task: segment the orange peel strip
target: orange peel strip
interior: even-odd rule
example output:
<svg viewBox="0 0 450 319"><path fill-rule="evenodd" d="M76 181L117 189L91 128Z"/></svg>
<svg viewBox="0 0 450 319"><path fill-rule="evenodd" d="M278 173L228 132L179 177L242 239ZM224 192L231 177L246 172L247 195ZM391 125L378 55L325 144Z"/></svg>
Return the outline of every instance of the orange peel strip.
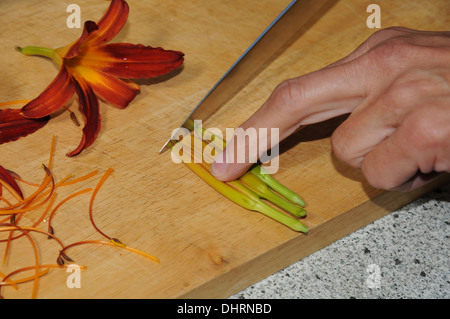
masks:
<svg viewBox="0 0 450 319"><path fill-rule="evenodd" d="M111 237L110 237L101 231L96 225L93 219L93 206L94 200L99 190L109 176L113 171L113 169L109 168L104 174L100 180L92 193L89 205L89 216L92 224L95 229L103 236L110 240L111 240Z"/></svg>
<svg viewBox="0 0 450 319"><path fill-rule="evenodd" d="M94 240L88 240L84 241L81 241L70 244L64 247L61 251L61 253L65 253L66 250L72 247L80 245L89 244L97 244L113 246L125 249L132 252L136 253L153 261L157 263L159 263L160 262L158 258L152 255L132 247L122 244L117 243L113 240L108 241Z"/></svg>
<svg viewBox="0 0 450 319"><path fill-rule="evenodd" d="M11 280L6 281L2 281L0 282L0 286L15 285L22 283L27 282L33 280L35 280L36 276L36 273L35 275L11 281ZM40 277L48 273L48 269L45 269L45 270L39 273L38 271L37 275L39 277ZM18 271L14 271L6 276L5 278L9 277L17 272ZM26 267L28 268L30 268L26 270L34 269L36 267L32 266L30 267ZM18 269L21 271L22 271L22 269ZM40 264L39 267L41 266Z"/></svg>
<svg viewBox="0 0 450 319"><path fill-rule="evenodd" d="M49 157L48 162L48 167L50 170L51 166L52 168L53 160L55 145L55 139L56 139L55 135L52 136L52 140L51 144Z"/></svg>
<svg viewBox="0 0 450 319"><path fill-rule="evenodd" d="M14 196L19 202L24 200L9 184L0 179L0 184ZM10 204L9 206L11 206Z"/></svg>
<svg viewBox="0 0 450 319"><path fill-rule="evenodd" d="M64 204L71 199L75 198L75 197L92 191L92 188L87 188L72 194L63 199L62 201L57 204L50 214L48 219L48 223L49 227L51 225L51 221L54 215L59 208L60 207Z"/></svg>
<svg viewBox="0 0 450 319"><path fill-rule="evenodd" d="M40 202L31 207L31 205L38 194L32 198L28 200L25 200L25 205L24 207L20 209L0 210L0 215L15 214L23 213L31 211L42 206L47 202L49 201L54 191L54 184L53 179L51 176L52 185L53 185L51 190L42 194L43 195L37 198L40 199L46 196L46 198Z"/></svg>
<svg viewBox="0 0 450 319"><path fill-rule="evenodd" d="M4 225L0 225L0 231L9 231L14 230L27 231L31 231L40 233L51 237L57 241L62 248L63 249L64 249L64 245L60 239L54 235L46 231L42 230L38 228L26 226L20 226L8 224L2 224ZM26 234L29 232L23 232Z"/></svg>
<svg viewBox="0 0 450 319"><path fill-rule="evenodd" d="M3 276L3 280L0 281L0 288L3 286L11 286L17 290L18 288L17 284L19 284L34 280L35 276L35 275L14 280L7 279L10 277L24 271L31 270L35 268L35 266L27 266L29 267L24 267L16 270L8 274ZM38 268L45 268L42 272L38 273L38 276L41 277L46 274L48 273L50 268L66 268L70 266L70 265L48 264L43 264L38 266L40 267ZM78 265L79 269L86 269L87 267L82 265ZM2 275L0 272L0 276Z"/></svg>
<svg viewBox="0 0 450 319"><path fill-rule="evenodd" d="M25 236L28 238L32 246L35 258L35 265L33 268L35 269L35 273L33 277L34 283L33 281L32 299L35 299L37 292L37 287L39 276L38 277L39 269L39 256L36 244L35 242L29 234L30 233L24 232ZM9 230L7 229L12 227L3 227L5 228L0 228L0 231ZM23 232L21 228L17 226L12 226L18 230ZM5 279L9 276L7 276L3 279Z"/></svg>
<svg viewBox="0 0 450 319"><path fill-rule="evenodd" d="M15 101L1 102L0 103L0 107L6 106L14 104L25 104L31 101L32 100L13 100Z"/></svg>
<svg viewBox="0 0 450 319"><path fill-rule="evenodd" d="M99 172L96 170L94 171L89 173L76 179L68 181L60 182L56 185L59 187L61 187L75 184L82 181L86 180L96 175Z"/></svg>
<svg viewBox="0 0 450 319"><path fill-rule="evenodd" d="M12 239L13 240L15 240L25 235L23 233L15 237L12 237L13 231L12 229L9 235L5 249L3 260L3 264L5 264L7 259L8 254ZM58 194L54 193L46 209L39 219L34 223L32 227L34 228L38 226L42 221L45 217L48 212L53 205L55 199L57 195ZM1 243L3 241L1 240L0 240ZM18 220L15 221L18 222Z"/></svg>
<svg viewBox="0 0 450 319"><path fill-rule="evenodd" d="M1 272L0 273L0 280L1 278L0 282L5 282L5 284L8 284L12 286L13 288L17 290L18 288L17 284L13 283L9 280L7 279L7 275L6 275Z"/></svg>
<svg viewBox="0 0 450 319"><path fill-rule="evenodd" d="M53 181L53 177L48 169L44 166L46 169L46 176L45 176L43 181L40 185L39 187L33 194L26 198L13 205L9 206L10 207L0 209L0 215L4 215L5 213L3 212L6 212L6 214L17 213L19 212L15 211L14 210L14 209L26 204L27 203L33 200L37 196ZM15 212L10 212L13 211Z"/></svg>

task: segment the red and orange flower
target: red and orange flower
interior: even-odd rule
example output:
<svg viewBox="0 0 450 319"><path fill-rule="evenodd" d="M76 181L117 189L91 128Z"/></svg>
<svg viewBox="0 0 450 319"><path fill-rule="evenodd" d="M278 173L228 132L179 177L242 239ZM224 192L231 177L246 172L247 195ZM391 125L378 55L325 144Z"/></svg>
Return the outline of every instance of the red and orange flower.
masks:
<svg viewBox="0 0 450 319"><path fill-rule="evenodd" d="M32 100L21 109L20 114L25 122L20 122L21 126L16 125L14 130L7 130L4 137L0 131L0 142L11 141L38 129L46 123L49 115L62 108L72 97L76 93L78 97L79 106L85 122L82 139L78 147L66 155L71 156L76 155L91 145L95 140L100 130L101 120L98 97L119 108L126 108L140 90L139 85L129 79L151 78L165 74L181 66L185 57L182 52L129 43L107 43L115 37L125 24L128 17L129 9L127 2L123 0L112 0L108 10L98 23L91 21L85 22L83 33L77 41L69 45L55 50L38 47L17 48L21 53L28 55L39 55L51 58L61 67L59 73L49 86L36 98ZM9 124L0 122L0 126ZM14 115L19 116L15 111Z"/></svg>

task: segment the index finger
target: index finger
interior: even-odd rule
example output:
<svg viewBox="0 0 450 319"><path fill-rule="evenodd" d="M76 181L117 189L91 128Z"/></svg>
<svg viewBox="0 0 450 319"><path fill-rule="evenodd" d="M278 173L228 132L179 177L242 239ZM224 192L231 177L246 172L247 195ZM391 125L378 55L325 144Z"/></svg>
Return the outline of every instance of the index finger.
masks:
<svg viewBox="0 0 450 319"><path fill-rule="evenodd" d="M267 135L261 136L260 133L264 134L274 128L279 129L279 139L276 143L284 139L297 130L301 126L318 122L350 112L366 98L366 82L365 73L361 71L360 61L352 62L329 67L297 78L284 81L274 90L268 99L241 127L244 131L250 128L255 129L258 141L258 157L274 146L273 141ZM249 145L245 144L242 139L235 135L228 143L224 151L216 157L216 161L212 165L211 171L219 180L233 180L239 178L254 162L237 163L235 155L245 153L248 159ZM266 143L260 143L261 139L265 139Z"/></svg>

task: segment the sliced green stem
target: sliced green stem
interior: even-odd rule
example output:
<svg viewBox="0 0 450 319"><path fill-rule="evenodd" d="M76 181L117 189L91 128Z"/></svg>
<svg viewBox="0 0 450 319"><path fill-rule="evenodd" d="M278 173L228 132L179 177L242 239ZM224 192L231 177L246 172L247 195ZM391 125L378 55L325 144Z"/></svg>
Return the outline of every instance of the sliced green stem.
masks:
<svg viewBox="0 0 450 319"><path fill-rule="evenodd" d="M294 230L306 233L308 230L306 226L297 219L284 213L265 203L261 199L261 197L269 200L276 204L280 204L279 207L284 209L289 212L296 212L292 215L302 216L306 211L302 210L291 203L275 194L262 182L257 177L252 178L253 174L247 179L252 179L249 185L259 185L260 195L258 194L257 190L251 188L247 185L239 180L228 182L223 182L218 180L210 173L209 164L203 162L197 163L193 163L193 154L196 150L192 152L176 152L183 162L197 175L210 186L227 198L240 206L249 210L259 212L273 219ZM191 143L195 139L191 134ZM170 147L173 147L177 144L173 142ZM274 196L269 195L268 191L274 195ZM205 142L203 142L203 149L205 146ZM264 186L265 190L261 190ZM178 143L184 143L182 141Z"/></svg>
<svg viewBox="0 0 450 319"><path fill-rule="evenodd" d="M303 199L297 194L280 183L276 180L262 167L262 166L258 165L253 167L250 171L254 174L275 191L293 203L304 207L305 203Z"/></svg>
<svg viewBox="0 0 450 319"><path fill-rule="evenodd" d="M260 164L254 166L251 170L251 172L261 179L264 183L293 203L302 207L304 207L305 203L303 199L297 194L291 190L287 188L272 177ZM225 148L226 142L222 140L219 136L212 134L214 137L213 143L221 150ZM195 126L192 121L192 126L199 136L202 136L206 131L205 129L201 129ZM306 212L302 212L302 214Z"/></svg>
<svg viewBox="0 0 450 319"><path fill-rule="evenodd" d="M269 205L263 202L259 202L256 210L273 219L287 226L296 231L306 233L308 232L308 228L300 221L285 214L280 212Z"/></svg>
<svg viewBox="0 0 450 319"><path fill-rule="evenodd" d="M209 171L202 166L194 163L186 162L184 163L209 185L217 191L235 203L245 208L253 211L257 211L277 221L294 230L304 232L306 233L308 230L305 225L298 220L289 216L258 200L243 193L229 185L216 179Z"/></svg>
<svg viewBox="0 0 450 319"><path fill-rule="evenodd" d="M243 182L253 190L260 197L265 199L269 201L288 212L298 217L304 217L306 214L306 210L290 202L283 197L280 196L271 190L264 182L251 172L248 172L239 179Z"/></svg>

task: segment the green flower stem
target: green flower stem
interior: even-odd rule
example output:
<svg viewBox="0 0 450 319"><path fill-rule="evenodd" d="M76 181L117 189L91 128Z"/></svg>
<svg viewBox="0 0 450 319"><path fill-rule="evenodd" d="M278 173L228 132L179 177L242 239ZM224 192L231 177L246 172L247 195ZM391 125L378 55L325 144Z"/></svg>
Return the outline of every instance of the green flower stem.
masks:
<svg viewBox="0 0 450 319"><path fill-rule="evenodd" d="M226 146L226 142L223 139L201 127L195 125L193 121L191 120L190 120L186 123L190 123L188 125L193 128L193 130L197 136L202 137L200 138L204 139L204 135L206 132L210 133L211 137L214 137L214 139L209 139L209 142L213 144L216 148L222 151Z"/></svg>
<svg viewBox="0 0 450 319"><path fill-rule="evenodd" d="M190 152L183 152L180 154L179 149L177 154L185 164L197 175L210 186L227 198L240 206L252 211L257 211L273 219L294 230L306 233L308 230L306 226L297 219L290 216L278 210L262 201L261 198L265 199L295 216L300 217L305 215L306 211L300 207L294 205L284 198L271 191L265 182L249 171L239 180L228 182L222 182L216 179L210 172L210 165L202 160L200 163L194 163L195 154L201 157L207 144L205 141L201 140L201 150L194 147L197 138L190 134L190 144L185 144L183 139L177 143L172 142L171 147L176 149L177 145L182 145L183 148L190 148Z"/></svg>
<svg viewBox="0 0 450 319"><path fill-rule="evenodd" d="M59 66L61 66L63 61L62 62L62 57L56 53L53 49L46 48L44 47L31 46L27 46L23 48L21 47L16 47L16 50L27 56L41 56L46 57L51 59Z"/></svg>
<svg viewBox="0 0 450 319"><path fill-rule="evenodd" d="M290 228L295 231L306 233L308 233L308 229L302 222L287 215L260 201L261 202L256 202L254 206L255 206L253 210L257 211L269 217Z"/></svg>
<svg viewBox="0 0 450 319"><path fill-rule="evenodd" d="M243 175L240 179L255 192L260 197L269 201L297 217L302 217L306 216L306 210L304 209L305 203L297 194L278 182L261 166L257 164L255 171L260 172L261 178L251 171ZM278 195L269 188L269 186L273 186L284 198ZM191 142L193 146L195 141L195 137L191 134ZM203 150L208 144L203 140ZM216 136L219 144L220 142L219 138ZM205 166L209 170L209 165Z"/></svg>
<svg viewBox="0 0 450 319"><path fill-rule="evenodd" d="M306 214L306 210L301 207L295 205L284 198L278 195L271 190L264 182L251 172L248 172L239 179L243 182L253 190L258 196L267 200L297 217L304 217Z"/></svg>
<svg viewBox="0 0 450 319"><path fill-rule="evenodd" d="M276 180L261 166L257 165L250 169L253 174L259 178L266 184L271 188L287 199L293 203L304 207L305 203L303 199L297 194L280 183Z"/></svg>
<svg viewBox="0 0 450 319"><path fill-rule="evenodd" d="M308 230L306 226L298 220L283 213L264 203L255 196L250 196L234 188L228 184L218 180L203 166L196 163L192 163L189 159L185 158L181 155L184 162L192 171L218 192L240 206L253 211L257 211L273 219L294 230L306 233Z"/></svg>
<svg viewBox="0 0 450 319"><path fill-rule="evenodd" d="M255 201L259 201L260 199L260 198L256 193L239 181L237 180L234 181L231 181L226 183L239 191L244 194L248 196L253 200Z"/></svg>
<svg viewBox="0 0 450 319"><path fill-rule="evenodd" d="M255 165L251 170L252 173L258 177L268 186L280 194L293 203L302 207L306 205L303 199L297 194L291 190L287 188L276 180L260 165ZM226 144L218 135L214 135L214 139L213 143L221 150L225 148ZM194 130L199 136L204 136L200 133L205 133L206 129L199 130L200 128L194 125L192 120L190 124ZM302 217L307 211L301 211Z"/></svg>

